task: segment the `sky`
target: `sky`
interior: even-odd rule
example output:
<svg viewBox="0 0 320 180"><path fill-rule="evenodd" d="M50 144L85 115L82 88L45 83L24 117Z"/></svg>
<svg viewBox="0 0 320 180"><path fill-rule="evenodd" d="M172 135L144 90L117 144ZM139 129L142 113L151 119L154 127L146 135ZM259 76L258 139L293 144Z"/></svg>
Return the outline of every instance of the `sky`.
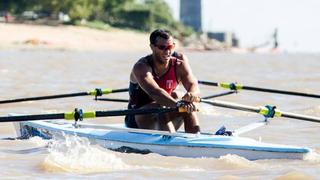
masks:
<svg viewBox="0 0 320 180"><path fill-rule="evenodd" d="M256 45L262 44L271 38L276 27L278 30L278 38L280 50L290 52L320 53L320 0L202 0L202 27L204 31L227 31L234 32L240 40L240 47L252 47ZM171 8L174 16L179 21L179 0L165 0Z"/></svg>

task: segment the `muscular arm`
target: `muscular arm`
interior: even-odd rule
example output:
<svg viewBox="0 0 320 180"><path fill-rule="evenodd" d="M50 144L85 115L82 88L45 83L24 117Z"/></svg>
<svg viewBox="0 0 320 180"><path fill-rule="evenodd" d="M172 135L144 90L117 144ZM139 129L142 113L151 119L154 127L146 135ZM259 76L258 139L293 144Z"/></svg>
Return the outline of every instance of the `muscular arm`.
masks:
<svg viewBox="0 0 320 180"><path fill-rule="evenodd" d="M175 107L176 105L176 100L171 97L167 92L158 86L158 85L153 78L152 71L150 67L141 61L137 63L136 63L134 67L133 66L132 74L131 78L135 80L134 81L138 83L140 87L158 103L165 106L171 107Z"/></svg>
<svg viewBox="0 0 320 180"><path fill-rule="evenodd" d="M183 55L180 56L182 60L179 60L179 62L177 68L177 74L181 81L183 85L187 92L192 94L194 96L198 96L200 95L200 91L198 86L198 82L197 80L194 76L190 67L187 57Z"/></svg>

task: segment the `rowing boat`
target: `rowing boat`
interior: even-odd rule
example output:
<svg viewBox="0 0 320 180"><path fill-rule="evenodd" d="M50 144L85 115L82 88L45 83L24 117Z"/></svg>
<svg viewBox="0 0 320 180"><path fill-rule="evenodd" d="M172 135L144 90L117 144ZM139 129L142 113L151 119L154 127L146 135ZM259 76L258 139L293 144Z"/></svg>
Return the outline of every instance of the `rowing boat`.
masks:
<svg viewBox="0 0 320 180"><path fill-rule="evenodd" d="M61 138L63 134L72 135L76 135L80 137L88 138L94 144L98 144L108 149L126 152L155 153L166 156L191 157L195 158L206 157L213 157L215 158L229 154L235 154L250 160L265 159L302 159L308 153L312 151L309 148L260 142L253 139L239 136L236 130L233 136L219 135L205 133L198 134L180 133L172 133L161 131L147 130L128 128L124 127L123 124L107 125L102 125L83 123L78 123L76 126L71 122L63 120L45 120L41 121L27 121L15 122L15 124L18 136L26 138L34 136L39 136L43 138ZM242 127L241 133L253 129L251 124L245 131ZM257 123L261 125L262 123Z"/></svg>
<svg viewBox="0 0 320 180"><path fill-rule="evenodd" d="M184 109L167 107L144 109L130 109L118 110L96 111L83 111L77 108L72 112L43 114L27 115L0 116L0 122L15 122L18 135L26 138L34 136L39 136L45 138L51 138L60 137L64 134L76 135L82 137L87 138L92 142L110 149L128 152L129 151L146 153L152 152L167 156L192 157L218 157L229 154L235 154L251 160L262 159L303 159L306 154L312 151L310 148L304 147L266 143L252 139L238 136L241 134L266 124L268 118L281 117L310 122L320 123L320 117L317 117L281 111L274 106L269 105L257 107L216 100L211 101L206 99L233 94L242 89L258 91L307 97L320 98L320 95L273 89L245 86L233 83L219 83L203 81L199 81L200 84L223 87L232 90L227 92L200 98L198 102L220 107L256 113L260 114L264 116L264 120L259 122L250 124L231 132L214 134L210 133L193 134L183 133L172 133L160 131L126 128L123 124L113 125L104 125L77 123L85 118L108 117L113 116L134 115L158 113L180 112L184 112ZM120 102L129 102L125 99L96 98L104 94L123 92L127 91L127 88L121 89L108 89L102 90L98 88L93 91L24 98L4 100L0 101L0 104L36 100L52 99L79 96L94 95L96 100L100 100ZM64 120L75 120L75 124L69 122Z"/></svg>

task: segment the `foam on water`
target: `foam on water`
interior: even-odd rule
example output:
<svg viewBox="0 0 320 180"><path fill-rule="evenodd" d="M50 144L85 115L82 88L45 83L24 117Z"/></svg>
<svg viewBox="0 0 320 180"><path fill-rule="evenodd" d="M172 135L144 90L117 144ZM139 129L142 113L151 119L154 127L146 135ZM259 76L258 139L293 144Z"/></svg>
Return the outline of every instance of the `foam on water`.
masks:
<svg viewBox="0 0 320 180"><path fill-rule="evenodd" d="M204 161L200 158L184 158L172 156L164 156L154 153L145 154L127 153L122 153L118 155L123 158L125 163L131 167L127 168L130 170L136 171L143 170L157 170L180 173L181 172L201 172L206 170L202 166L203 163L199 163L199 161L201 161L211 163L212 161L208 160ZM141 159L145 159L149 161L144 161Z"/></svg>
<svg viewBox="0 0 320 180"><path fill-rule="evenodd" d="M222 156L219 158L219 162L223 164L225 166L229 167L233 169L251 168L256 168L260 165L259 164L253 161L251 161L243 157L236 155L230 154L226 154L228 155Z"/></svg>
<svg viewBox="0 0 320 180"><path fill-rule="evenodd" d="M314 163L320 163L320 149L314 149L312 152L308 153L304 156L304 160Z"/></svg>
<svg viewBox="0 0 320 180"><path fill-rule="evenodd" d="M4 74L9 72L9 69L1 69L0 72Z"/></svg>
<svg viewBox="0 0 320 180"><path fill-rule="evenodd" d="M140 155L132 154L128 155L126 160L133 159L128 163L131 164L131 170L150 170L170 172L175 174L177 176L186 173L197 173L218 171L250 169L252 170L263 169L262 165L254 161L251 161L239 156L235 155L230 155L223 156L219 158L188 158L172 157L170 156L166 157L152 153L147 155L142 155L147 159L151 161L139 161L135 160L140 158L136 156L142 156Z"/></svg>
<svg viewBox="0 0 320 180"><path fill-rule="evenodd" d="M303 180L301 179L306 180L314 180L315 178L302 172L296 171L293 171L289 172L283 175L279 176L276 178L274 179L277 180L293 180L298 179L296 180L300 179Z"/></svg>
<svg viewBox="0 0 320 180"><path fill-rule="evenodd" d="M31 142L34 144L35 144L39 147L42 147L47 146L49 141L41 138L42 137L34 136L36 137L32 137L28 140Z"/></svg>
<svg viewBox="0 0 320 180"><path fill-rule="evenodd" d="M320 105L316 106L309 108L304 111L305 114L312 114L312 116L319 116L320 114Z"/></svg>
<svg viewBox="0 0 320 180"><path fill-rule="evenodd" d="M45 159L42 166L46 171L55 172L73 172L86 174L87 173L107 172L127 169L128 167L123 161L112 152L108 150L102 149L95 146L91 145L89 140L85 138L81 138L76 136L65 135L65 138L58 140L54 140L49 147L49 155Z"/></svg>

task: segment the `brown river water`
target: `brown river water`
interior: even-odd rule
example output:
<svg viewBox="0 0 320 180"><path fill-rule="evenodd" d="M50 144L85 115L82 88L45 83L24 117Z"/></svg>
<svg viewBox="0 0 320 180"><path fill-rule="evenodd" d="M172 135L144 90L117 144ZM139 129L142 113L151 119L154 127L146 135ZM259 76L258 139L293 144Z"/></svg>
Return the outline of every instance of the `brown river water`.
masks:
<svg viewBox="0 0 320 180"><path fill-rule="evenodd" d="M320 167L320 124L292 119L280 118L271 119L268 125L241 135L266 142L304 146L312 148L315 152L309 155L303 160L262 160L250 161L242 157L234 155L228 155L218 158L190 158L166 157L153 153L145 155L120 153L107 150L91 144L85 139L69 136L64 139L52 141L33 138L26 140L10 140L6 139L16 137L12 123L0 123L0 179L42 179L46 178L55 179L168 179L320 179L318 175ZM125 53L107 52L89 52L34 49L30 50L0 50L0 100L27 97L88 91L97 88L125 88L128 84L128 76L133 63L148 52ZM250 86L297 91L319 94L320 84L320 55L312 54L237 54L210 52L187 52L194 73L198 79L216 82L236 82ZM127 104L116 102L94 101L92 97L79 97L7 104L0 104L0 115L5 116L9 113L20 113L27 114L48 113L72 111L75 107L87 110L100 110L123 109ZM216 99L254 106L275 105L281 110L320 117L320 99L281 95L243 90L235 94ZM207 132L214 132L223 125L230 129L234 129L262 119L261 115L240 111L202 105L199 114L202 131ZM88 122L109 124L122 122L122 117L89 119ZM221 88L200 85L203 96L224 92ZM127 93L106 95L115 98L128 98Z"/></svg>

